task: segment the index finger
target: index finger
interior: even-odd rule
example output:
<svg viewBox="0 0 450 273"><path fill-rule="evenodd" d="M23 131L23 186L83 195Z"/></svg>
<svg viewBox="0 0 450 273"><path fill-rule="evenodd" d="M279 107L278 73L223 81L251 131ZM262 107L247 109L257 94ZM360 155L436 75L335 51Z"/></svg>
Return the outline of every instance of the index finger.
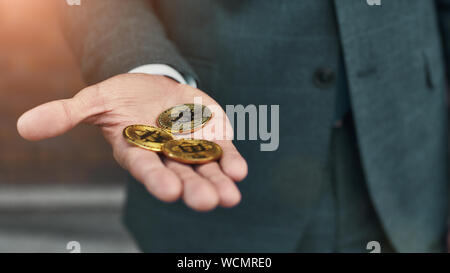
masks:
<svg viewBox="0 0 450 273"><path fill-rule="evenodd" d="M182 190L182 185L180 180L177 175L163 164L158 154L137 147L130 146L126 147L113 147L114 151L114 157L122 167L129 171L134 178L143 183L149 192L162 201L171 202L178 200L180 198Z"/></svg>

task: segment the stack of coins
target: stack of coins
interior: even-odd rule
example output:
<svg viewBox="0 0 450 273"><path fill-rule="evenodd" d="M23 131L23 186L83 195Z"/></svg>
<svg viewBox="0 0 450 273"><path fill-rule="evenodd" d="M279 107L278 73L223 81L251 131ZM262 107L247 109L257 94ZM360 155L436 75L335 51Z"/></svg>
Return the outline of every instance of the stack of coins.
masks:
<svg viewBox="0 0 450 273"><path fill-rule="evenodd" d="M123 136L128 142L141 148L155 152L161 152L167 157L179 162L190 164L204 164L209 162L218 160L222 154L222 150L219 145L211 141L196 139L175 139L173 134L182 134L191 133L203 127L212 117L212 113L209 108L203 105L195 104L184 104L175 106L161 113L157 120L157 127L146 125L130 125L123 130Z"/></svg>

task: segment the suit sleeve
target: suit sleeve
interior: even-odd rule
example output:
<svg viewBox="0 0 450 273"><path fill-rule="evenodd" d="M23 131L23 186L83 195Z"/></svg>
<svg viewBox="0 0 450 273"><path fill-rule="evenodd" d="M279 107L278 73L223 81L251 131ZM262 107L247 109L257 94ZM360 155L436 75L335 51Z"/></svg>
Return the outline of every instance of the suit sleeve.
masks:
<svg viewBox="0 0 450 273"><path fill-rule="evenodd" d="M183 58L177 48L167 37L163 26L154 12L151 1L147 0L82 0L80 6L70 6L65 1L61 0L57 4L63 34L80 64L83 76L88 84L93 84L115 75L125 73L138 66L152 63L165 64L174 68L183 75L188 75L196 78L193 70Z"/></svg>

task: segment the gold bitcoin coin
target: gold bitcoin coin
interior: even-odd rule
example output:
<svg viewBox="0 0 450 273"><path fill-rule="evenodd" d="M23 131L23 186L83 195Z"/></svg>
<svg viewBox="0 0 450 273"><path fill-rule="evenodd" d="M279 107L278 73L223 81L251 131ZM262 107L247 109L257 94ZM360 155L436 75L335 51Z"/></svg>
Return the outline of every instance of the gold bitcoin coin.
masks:
<svg viewBox="0 0 450 273"><path fill-rule="evenodd" d="M222 150L220 146L216 143L205 140L198 140L183 139L179 140L173 140L166 142L163 146L162 150L165 156L172 159L183 163L192 164L204 164L213 161L218 160L222 154Z"/></svg>
<svg viewBox="0 0 450 273"><path fill-rule="evenodd" d="M159 115L157 122L158 126L173 133L181 134L194 132L196 130L202 127L212 118L212 114L211 110L207 107L203 105L197 104L184 104L182 105L178 105L166 110Z"/></svg>
<svg viewBox="0 0 450 273"><path fill-rule="evenodd" d="M159 128L153 126L141 125L132 125L127 127L123 130L123 134L126 140L131 143L139 147L156 152L160 152L164 143L168 141L175 139L170 133L163 130Z"/></svg>

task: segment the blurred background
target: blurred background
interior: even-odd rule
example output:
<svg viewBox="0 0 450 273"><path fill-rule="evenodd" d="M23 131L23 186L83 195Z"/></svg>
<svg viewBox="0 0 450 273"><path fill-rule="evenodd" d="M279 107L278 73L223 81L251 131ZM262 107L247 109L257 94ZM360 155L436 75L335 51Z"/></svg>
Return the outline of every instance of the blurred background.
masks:
<svg viewBox="0 0 450 273"><path fill-rule="evenodd" d="M80 126L68 134L54 139L35 143L28 142L20 138L16 129L16 121L23 112L44 102L70 97L80 90L84 85L73 57L62 36L56 21L56 13L51 0L0 0L0 180L0 252L68 252L65 245L70 241L80 241L82 252L136 252L134 243L121 225L121 205L124 199L123 184L126 173L118 167L112 158L112 152L97 129L86 126Z"/></svg>

